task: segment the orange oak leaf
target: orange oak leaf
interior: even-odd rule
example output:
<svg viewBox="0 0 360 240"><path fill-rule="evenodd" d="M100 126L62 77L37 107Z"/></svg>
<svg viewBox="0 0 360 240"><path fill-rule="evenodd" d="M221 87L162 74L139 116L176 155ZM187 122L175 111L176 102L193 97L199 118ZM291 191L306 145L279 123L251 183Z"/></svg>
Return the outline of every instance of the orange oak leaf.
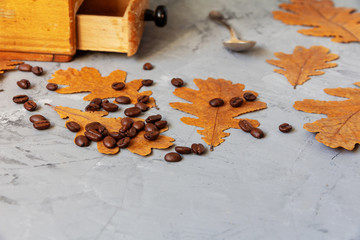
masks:
<svg viewBox="0 0 360 240"><path fill-rule="evenodd" d="M125 71L119 70L115 70L106 77L102 77L97 69L88 67L84 67L79 71L73 68L69 68L66 70L59 70L54 73L52 79L48 80L48 82L63 85L68 85L68 87L60 88L55 92L63 94L86 92L92 92L83 98L86 101L90 101L95 98L99 98L103 99L108 98L112 98L120 96L128 96L133 104L137 103L137 98L143 95L151 96L152 91L137 92L142 86L142 80L140 79L131 81L126 84L124 89L120 90L114 90L111 85L115 82L125 82L127 74ZM150 97L149 106L155 106L155 100Z"/></svg>
<svg viewBox="0 0 360 240"><path fill-rule="evenodd" d="M198 86L199 90L195 90L190 88L177 88L174 92L175 95L193 103L182 103L178 102L170 103L170 106L176 109L180 110L198 117L197 118L184 117L180 120L186 124L204 128L196 131L205 137L201 137L211 148L215 147L224 142L223 138L229 136L230 133L223 132L230 128L239 128L238 124L239 120L234 118L242 114L263 109L267 107L266 103L259 101L244 101L240 107L235 108L230 106L229 102L232 97L243 97L244 92L250 92L257 96L258 94L252 91L244 91L244 84L234 84L230 81L222 79L217 79L209 78L206 80L198 79L194 79L194 83ZM212 107L209 105L209 101L215 98L220 98L224 100L225 104L220 107ZM256 127L259 126L259 122L255 120L246 119Z"/></svg>
<svg viewBox="0 0 360 240"><path fill-rule="evenodd" d="M308 49L301 46L298 46L294 49L293 54L287 54L280 52L273 53L275 56L281 60L265 60L269 63L283 69L274 69L274 71L285 76L289 82L295 89L297 85L301 85L310 79L310 76L319 75L325 74L318 69L322 69L335 67L338 65L335 63L327 63L340 57L336 54L330 54L329 49L322 46L313 46Z"/></svg>
<svg viewBox="0 0 360 240"><path fill-rule="evenodd" d="M354 13L355 9L351 8L344 8L342 7L336 8L331 0L291 0L291 3L283 3L278 6L288 12L278 11L274 11L273 14L274 18L281 21L286 24L295 25L300 25L314 27L309 29L303 29L297 31L305 35L325 37L333 37L331 41L344 43L353 42L360 42L360 13Z"/></svg>
<svg viewBox="0 0 360 240"><path fill-rule="evenodd" d="M85 125L92 122L99 122L106 127L109 132L119 131L122 126L120 117L116 118L104 118L103 116L108 115L108 112L102 111L88 112L84 112L80 110L67 107L59 106L51 107L59 114L61 118L66 119L69 121L74 121L78 123L81 127L80 131L75 136L83 135L85 131ZM144 139L144 135L145 131L141 131L132 139L130 145L126 148L130 151L139 155L145 156L150 154L152 151L152 149L164 149L168 148L173 145L174 139L167 136L161 135L154 141L149 141ZM99 152L105 154L114 154L118 153L120 149L118 147L111 149L105 147L102 141L97 142L97 147ZM165 128L160 131L163 132L169 129Z"/></svg>
<svg viewBox="0 0 360 240"><path fill-rule="evenodd" d="M322 101L306 99L306 100L295 102L294 107L297 110L311 113L326 114L328 118L323 118L312 123L305 123L303 128L310 132L317 132L316 136L316 140L332 148L342 147L348 150L353 150L356 144L360 143L360 88L335 88L333 89L324 89L324 92L330 95L339 97L348 98L348 100L340 101ZM354 84L360 87L360 81Z"/></svg>
<svg viewBox="0 0 360 240"><path fill-rule="evenodd" d="M6 71L4 70L9 70L16 69L16 65L22 64L24 62L14 61L0 60L0 74L2 74Z"/></svg>

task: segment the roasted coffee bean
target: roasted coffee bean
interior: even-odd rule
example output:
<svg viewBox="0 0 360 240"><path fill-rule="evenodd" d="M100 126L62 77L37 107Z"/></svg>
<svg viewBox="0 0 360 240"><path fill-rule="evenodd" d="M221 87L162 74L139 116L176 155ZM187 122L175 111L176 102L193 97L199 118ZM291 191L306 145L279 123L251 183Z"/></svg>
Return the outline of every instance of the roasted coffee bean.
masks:
<svg viewBox="0 0 360 240"><path fill-rule="evenodd" d="M140 115L141 113L141 109L140 109L136 107L133 107L125 109L124 114L129 117L136 117Z"/></svg>
<svg viewBox="0 0 360 240"><path fill-rule="evenodd" d="M100 98L95 98L91 100L89 104L95 104L99 106L103 105L102 104L102 99Z"/></svg>
<svg viewBox="0 0 360 240"><path fill-rule="evenodd" d="M145 103L139 102L135 104L135 107L139 108L142 112L144 112L148 110L149 108Z"/></svg>
<svg viewBox="0 0 360 240"><path fill-rule="evenodd" d="M86 147L90 145L90 142L88 138L83 135L80 135L76 137L75 140L75 144L80 147Z"/></svg>
<svg viewBox="0 0 360 240"><path fill-rule="evenodd" d="M181 154L180 156L178 153L174 152L169 152L171 153L167 153L164 158L167 162L178 162L182 160Z"/></svg>
<svg viewBox="0 0 360 240"><path fill-rule="evenodd" d="M215 98L209 101L210 106L215 107L219 107L224 105L224 101L220 98Z"/></svg>
<svg viewBox="0 0 360 240"><path fill-rule="evenodd" d="M37 107L37 105L34 101L30 100L24 103L24 108L29 111L34 111Z"/></svg>
<svg viewBox="0 0 360 240"><path fill-rule="evenodd" d="M151 70L155 67L150 63L146 63L143 65L143 69L146 70Z"/></svg>
<svg viewBox="0 0 360 240"><path fill-rule="evenodd" d="M146 124L142 121L135 121L132 126L138 131L140 131L144 129L145 125Z"/></svg>
<svg viewBox="0 0 360 240"><path fill-rule="evenodd" d="M96 130L100 128L101 126L102 128L102 124L98 122L92 122L85 125L85 130L88 131L91 129L95 129Z"/></svg>
<svg viewBox="0 0 360 240"><path fill-rule="evenodd" d="M143 103L147 103L149 100L149 96L145 95L143 95L139 97L138 96L137 101Z"/></svg>
<svg viewBox="0 0 360 240"><path fill-rule="evenodd" d="M56 91L58 89L58 85L55 83L48 83L46 86L46 88L50 91Z"/></svg>
<svg viewBox="0 0 360 240"><path fill-rule="evenodd" d="M184 81L180 78L174 78L171 80L171 84L176 87L182 87L184 85Z"/></svg>
<svg viewBox="0 0 360 240"><path fill-rule="evenodd" d="M154 141L155 140L159 137L160 133L159 131L150 131L152 132L147 132L144 134L144 138L150 141Z"/></svg>
<svg viewBox="0 0 360 240"><path fill-rule="evenodd" d="M38 130L44 130L49 128L50 126L50 122L47 120L41 120L37 121L33 123L33 127Z"/></svg>
<svg viewBox="0 0 360 240"><path fill-rule="evenodd" d="M28 64L21 64L18 66L18 70L25 72L30 72L32 68L32 66Z"/></svg>
<svg viewBox="0 0 360 240"><path fill-rule="evenodd" d="M113 112L117 111L119 107L117 107L119 106L113 103L107 102L108 103L103 102L102 105L103 109L107 111L108 112Z"/></svg>
<svg viewBox="0 0 360 240"><path fill-rule="evenodd" d="M23 89L27 89L30 88L31 84L29 80L25 79L21 79L23 80L17 81L17 85L21 88Z"/></svg>
<svg viewBox="0 0 360 240"><path fill-rule="evenodd" d="M110 136L106 136L103 140L103 142L104 146L111 149L116 147L116 142L117 142L114 138Z"/></svg>
<svg viewBox="0 0 360 240"><path fill-rule="evenodd" d="M66 128L72 132L76 132L80 131L81 127L77 122L73 121L68 121L70 122L66 122Z"/></svg>
<svg viewBox="0 0 360 240"><path fill-rule="evenodd" d="M34 123L35 122L43 120L47 120L45 117L39 114L35 114L37 115L33 115L29 118L30 122Z"/></svg>
<svg viewBox="0 0 360 240"><path fill-rule="evenodd" d="M123 125L119 130L120 133L124 133L125 135L126 131L127 131L131 128L133 127L130 125Z"/></svg>
<svg viewBox="0 0 360 240"><path fill-rule="evenodd" d="M191 148L192 152L198 155L202 155L205 151L205 149L204 145L200 144L202 143L196 144L195 143L191 145Z"/></svg>
<svg viewBox="0 0 360 240"><path fill-rule="evenodd" d="M156 131L160 130L152 123L147 123L149 124L146 124L144 130L147 132Z"/></svg>
<svg viewBox="0 0 360 240"><path fill-rule="evenodd" d="M129 137L125 137L123 138L118 141L117 142L117 146L120 148L126 148L130 143L130 139Z"/></svg>
<svg viewBox="0 0 360 240"><path fill-rule="evenodd" d="M109 135L110 136L114 138L114 139L118 141L119 140L125 137L125 134L118 132L110 132Z"/></svg>
<svg viewBox="0 0 360 240"><path fill-rule="evenodd" d="M13 102L18 103L16 104L21 104L27 102L29 99L30 98L26 95L17 95L13 97Z"/></svg>
<svg viewBox="0 0 360 240"><path fill-rule="evenodd" d="M279 130L284 133L287 133L291 131L292 130L292 126L291 125L287 123L284 123L279 126Z"/></svg>
<svg viewBox="0 0 360 240"><path fill-rule="evenodd" d="M100 106L96 104L92 103L91 103L85 107L85 111L90 112L98 111L100 110Z"/></svg>
<svg viewBox="0 0 360 240"><path fill-rule="evenodd" d="M238 124L243 131L246 132L250 132L253 128L252 124L246 120L240 120Z"/></svg>
<svg viewBox="0 0 360 240"><path fill-rule="evenodd" d="M84 133L87 138L92 141L97 142L101 141L103 139L103 135L101 133L94 129L89 129L91 130L87 131Z"/></svg>
<svg viewBox="0 0 360 240"><path fill-rule="evenodd" d="M118 96L120 97L116 97L115 100L117 103L122 104L129 104L131 103L131 99L129 97L125 96Z"/></svg>
<svg viewBox="0 0 360 240"><path fill-rule="evenodd" d="M259 139L264 137L264 134L262 130L258 128L253 128L250 132L251 135L256 138L260 138Z"/></svg>
<svg viewBox="0 0 360 240"><path fill-rule="evenodd" d="M247 101L252 101L256 100L257 96L256 98L256 95L250 92L247 92L243 94L244 99Z"/></svg>
<svg viewBox="0 0 360 240"><path fill-rule="evenodd" d="M232 107L236 108L241 106L243 102L243 99L239 97L234 97L230 99L230 102L229 102Z"/></svg>
<svg viewBox="0 0 360 240"><path fill-rule="evenodd" d="M149 79L146 79L142 80L142 85L145 86L151 86L153 84L153 80Z"/></svg>
<svg viewBox="0 0 360 240"><path fill-rule="evenodd" d="M190 154L192 152L191 148L183 146L177 146L176 148L175 146L175 151L181 154Z"/></svg>
<svg viewBox="0 0 360 240"><path fill-rule="evenodd" d="M137 135L137 131L136 128L132 127L130 129L125 132L125 135L128 137L132 138L136 136Z"/></svg>
<svg viewBox="0 0 360 240"><path fill-rule="evenodd" d="M161 121L158 121L154 123L155 125L158 129L162 129L166 127L167 125L167 121L163 120L159 120Z"/></svg>
<svg viewBox="0 0 360 240"><path fill-rule="evenodd" d="M38 66L34 66L34 68L33 66L31 70L32 72L32 73L38 76L42 75L43 73L43 68Z"/></svg>
<svg viewBox="0 0 360 240"><path fill-rule="evenodd" d="M145 121L148 123L155 123L156 121L160 121L162 118L163 117L159 114L155 115L152 115L148 117Z"/></svg>
<svg viewBox="0 0 360 240"><path fill-rule="evenodd" d="M121 122L122 126L128 126L128 129L131 127L134 122L134 120L128 117L125 117L121 119Z"/></svg>
<svg viewBox="0 0 360 240"><path fill-rule="evenodd" d="M125 88L125 83L123 82L114 82L113 84L112 82L112 87L113 89L119 91L117 90L121 90Z"/></svg>

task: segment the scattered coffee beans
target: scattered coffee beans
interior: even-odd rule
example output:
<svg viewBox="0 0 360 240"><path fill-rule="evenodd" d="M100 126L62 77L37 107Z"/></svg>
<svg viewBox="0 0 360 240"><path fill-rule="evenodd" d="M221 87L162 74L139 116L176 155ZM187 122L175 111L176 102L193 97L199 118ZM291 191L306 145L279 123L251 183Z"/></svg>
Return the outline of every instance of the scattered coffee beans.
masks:
<svg viewBox="0 0 360 240"><path fill-rule="evenodd" d="M192 152L198 155L202 155L205 151L205 149L204 145L200 144L202 143L196 144L195 143L191 145L191 148Z"/></svg>
<svg viewBox="0 0 360 240"><path fill-rule="evenodd" d="M171 80L171 84L176 87L182 87L184 85L184 81L180 78L174 78Z"/></svg>
<svg viewBox="0 0 360 240"><path fill-rule="evenodd" d="M155 67L150 63L146 63L143 65L143 69L146 70L151 70Z"/></svg>
<svg viewBox="0 0 360 240"><path fill-rule="evenodd" d="M144 134L144 138L150 141L154 141L155 140L159 137L160 133L159 131L149 131L151 132L147 132Z"/></svg>
<svg viewBox="0 0 360 240"><path fill-rule="evenodd" d="M125 109L124 114L129 117L136 117L140 115L141 113L141 109L140 109L136 107L133 107Z"/></svg>
<svg viewBox="0 0 360 240"><path fill-rule="evenodd" d="M37 107L37 105L34 101L30 100L24 103L24 108L29 111L34 111Z"/></svg>
<svg viewBox="0 0 360 240"><path fill-rule="evenodd" d="M103 142L104 146L111 149L116 147L116 140L111 136L106 136L103 140Z"/></svg>
<svg viewBox="0 0 360 240"><path fill-rule="evenodd" d="M177 146L176 148L175 146L175 151L179 153L180 154L190 154L192 152L191 148L183 146Z"/></svg>
<svg viewBox="0 0 360 240"><path fill-rule="evenodd" d="M156 131L160 130L152 123L147 123L145 126L144 130L147 132Z"/></svg>
<svg viewBox="0 0 360 240"><path fill-rule="evenodd" d="M90 145L90 141L83 135L80 135L76 137L75 140L75 144L80 147L86 147Z"/></svg>
<svg viewBox="0 0 360 240"><path fill-rule="evenodd" d="M66 128L70 130L72 132L76 132L80 131L81 127L80 126L77 122L73 121L68 121L70 122L66 122Z"/></svg>
<svg viewBox="0 0 360 240"><path fill-rule="evenodd" d="M39 76L43 74L43 68L38 66L35 66L31 68L32 73L38 76Z"/></svg>
<svg viewBox="0 0 360 240"><path fill-rule="evenodd" d="M154 123L155 125L158 129L162 129L166 127L167 125L167 121L163 120L159 120L161 121L158 121Z"/></svg>
<svg viewBox="0 0 360 240"><path fill-rule="evenodd" d="M33 123L33 127L38 130L44 130L49 128L50 126L50 122L47 120L41 120L37 121Z"/></svg>
<svg viewBox="0 0 360 240"><path fill-rule="evenodd" d="M108 102L103 102L102 104L102 108L108 112L113 112L117 111L119 107L116 104Z"/></svg>
<svg viewBox="0 0 360 240"><path fill-rule="evenodd" d="M37 115L33 115L29 118L30 122L34 123L35 122L43 120L47 120L45 117L39 114L35 114Z"/></svg>
<svg viewBox="0 0 360 240"><path fill-rule="evenodd" d="M120 97L116 97L115 100L117 103L122 104L129 104L131 103L131 99L129 97L123 96L118 96Z"/></svg>
<svg viewBox="0 0 360 240"><path fill-rule="evenodd" d="M219 107L224 105L224 101L220 98L215 98L209 101L210 106L215 107Z"/></svg>
<svg viewBox="0 0 360 240"><path fill-rule="evenodd" d="M135 107L139 108L142 112L144 112L148 110L149 108L145 103L139 102L135 104Z"/></svg>
<svg viewBox="0 0 360 240"><path fill-rule="evenodd" d="M18 70L25 72L30 72L32 68L32 66L28 64L21 64L18 66Z"/></svg>
<svg viewBox="0 0 360 240"><path fill-rule="evenodd" d="M101 106L102 104L102 99L100 98L95 98L91 100L89 104L95 104Z"/></svg>
<svg viewBox="0 0 360 240"><path fill-rule="evenodd" d="M142 121L135 121L132 126L138 131L140 131L144 129L145 125L146 124Z"/></svg>
<svg viewBox="0 0 360 240"><path fill-rule="evenodd" d="M264 134L262 130L258 128L253 128L250 132L250 134L254 137L259 139L264 137Z"/></svg>
<svg viewBox="0 0 360 240"><path fill-rule="evenodd" d="M21 79L23 80L17 81L17 85L21 88L23 89L27 89L30 88L31 84L29 80L25 79Z"/></svg>
<svg viewBox="0 0 360 240"><path fill-rule="evenodd" d="M48 83L46 86L46 88L50 91L56 91L58 89L58 85L55 83Z"/></svg>
<svg viewBox="0 0 360 240"><path fill-rule="evenodd" d="M167 162L178 162L182 160L181 154L180 156L178 153L174 152L169 152L171 153L167 153L164 158Z"/></svg>
<svg viewBox="0 0 360 240"><path fill-rule="evenodd" d="M98 111L100 110L100 106L94 103L91 103L85 107L85 111L89 112Z"/></svg>
<svg viewBox="0 0 360 240"><path fill-rule="evenodd" d="M130 139L129 137L125 137L117 141L117 146L120 148L126 148L130 143Z"/></svg>
<svg viewBox="0 0 360 240"><path fill-rule="evenodd" d="M163 117L159 114L155 115L152 115L148 117L145 121L148 123L155 123L156 121L160 121L162 118Z"/></svg>
<svg viewBox="0 0 360 240"><path fill-rule="evenodd" d="M257 96L256 98L256 95L250 92L247 92L243 94L244 99L247 101L252 101L256 100Z"/></svg>
<svg viewBox="0 0 360 240"><path fill-rule="evenodd" d="M145 86L151 86L153 84L153 80L149 79L146 79L142 80L142 85Z"/></svg>
<svg viewBox="0 0 360 240"><path fill-rule="evenodd" d="M125 85L125 83L121 82L114 82L112 85L112 87L113 89L119 91L117 90L121 90L124 89Z"/></svg>
<svg viewBox="0 0 360 240"><path fill-rule="evenodd" d="M235 108L240 107L242 105L243 101L243 99L239 97L232 97L234 98L230 99L230 105Z"/></svg>
<svg viewBox="0 0 360 240"><path fill-rule="evenodd" d="M292 130L292 126L291 125L287 123L284 123L279 126L279 130L284 133L287 133L291 131Z"/></svg>
<svg viewBox="0 0 360 240"><path fill-rule="evenodd" d="M29 99L30 98L26 95L17 95L13 97L13 102L18 103L16 104L21 104L27 102Z"/></svg>
<svg viewBox="0 0 360 240"><path fill-rule="evenodd" d="M253 128L252 124L246 120L240 120L239 123L240 128L245 132L251 132L251 131Z"/></svg>

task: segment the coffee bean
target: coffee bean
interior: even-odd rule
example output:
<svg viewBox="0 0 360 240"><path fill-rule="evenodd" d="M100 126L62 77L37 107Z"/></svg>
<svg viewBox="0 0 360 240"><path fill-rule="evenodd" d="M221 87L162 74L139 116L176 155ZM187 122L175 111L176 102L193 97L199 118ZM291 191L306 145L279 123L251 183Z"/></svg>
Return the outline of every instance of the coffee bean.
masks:
<svg viewBox="0 0 360 240"><path fill-rule="evenodd" d="M215 107L219 107L224 105L224 101L220 98L215 98L209 101L210 106Z"/></svg>
<svg viewBox="0 0 360 240"><path fill-rule="evenodd" d="M46 88L50 91L56 91L58 89L58 85L55 83L48 83L46 86Z"/></svg>
<svg viewBox="0 0 360 240"><path fill-rule="evenodd" d="M30 72L32 68L32 66L28 64L21 64L18 66L18 70L25 72Z"/></svg>
<svg viewBox="0 0 360 240"><path fill-rule="evenodd" d="M155 123L156 121L160 121L162 118L163 117L159 114L155 115L152 115L148 117L145 121L148 123Z"/></svg>
<svg viewBox="0 0 360 240"><path fill-rule="evenodd" d="M85 107L85 111L90 112L98 111L100 110L100 106L94 103L91 103Z"/></svg>
<svg viewBox="0 0 360 240"><path fill-rule="evenodd" d="M234 97L230 99L230 102L229 102L232 107L236 108L241 106L243 102L243 99L239 97Z"/></svg>
<svg viewBox="0 0 360 240"><path fill-rule="evenodd" d="M167 153L164 158L167 162L178 162L182 160L181 154L180 156L178 153L174 152L169 152L171 153Z"/></svg>
<svg viewBox="0 0 360 240"><path fill-rule="evenodd" d="M114 139L118 141L119 140L125 137L125 134L118 132L110 132L109 135L110 136L114 138Z"/></svg>
<svg viewBox="0 0 360 240"><path fill-rule="evenodd" d="M146 79L142 80L142 85L145 86L151 86L153 84L153 80L149 79Z"/></svg>
<svg viewBox="0 0 360 240"><path fill-rule="evenodd" d="M106 103L103 102L102 105L103 109L107 111L108 112L113 112L117 111L119 107L117 107L119 106L113 103L108 102Z"/></svg>
<svg viewBox="0 0 360 240"><path fill-rule="evenodd" d="M84 133L84 134L88 139L92 141L97 142L101 141L103 139L103 135L101 133L94 129L89 129L89 130Z"/></svg>
<svg viewBox="0 0 360 240"><path fill-rule="evenodd" d="M287 133L291 131L292 130L292 126L291 125L287 123L284 123L279 126L279 130L284 133Z"/></svg>
<svg viewBox="0 0 360 240"><path fill-rule="evenodd" d="M80 147L86 147L90 145L90 141L83 135L80 135L76 137L75 140L74 139L76 145Z"/></svg>
<svg viewBox="0 0 360 240"><path fill-rule="evenodd" d="M144 134L144 138L150 141L154 141L155 140L159 137L160 133L159 131L149 131L151 132L147 132Z"/></svg>
<svg viewBox="0 0 360 240"><path fill-rule="evenodd" d="M163 120L159 120L161 121L158 121L154 123L155 125L158 129L162 129L166 127L167 125L167 121Z"/></svg>
<svg viewBox="0 0 360 240"><path fill-rule="evenodd" d="M29 80L25 79L21 79L23 80L17 81L17 85L21 88L23 89L27 89L30 88L31 84Z"/></svg>
<svg viewBox="0 0 360 240"><path fill-rule="evenodd" d="M73 121L68 121L70 122L66 122L66 128L72 132L76 132L80 131L81 127L77 122Z"/></svg>
<svg viewBox="0 0 360 240"><path fill-rule="evenodd" d="M256 100L257 96L256 98L256 94L255 96L254 94L250 92L247 92L243 94L244 99L247 101L252 101Z"/></svg>
<svg viewBox="0 0 360 240"><path fill-rule="evenodd" d="M120 97L116 97L115 100L117 103L122 104L129 104L131 103L131 99L129 97L123 96L118 96Z"/></svg>
<svg viewBox="0 0 360 240"><path fill-rule="evenodd" d="M13 97L13 102L18 103L16 104L21 104L27 102L29 99L30 98L26 95L17 95Z"/></svg>
<svg viewBox="0 0 360 240"><path fill-rule="evenodd" d="M147 132L156 131L160 130L152 123L147 123L149 124L146 124L144 130Z"/></svg>
<svg viewBox="0 0 360 240"><path fill-rule="evenodd" d="M92 122L85 125L85 130L88 131L91 129L96 129L96 130L100 128L102 125L101 123L97 122Z"/></svg>
<svg viewBox="0 0 360 240"><path fill-rule="evenodd" d="M125 109L124 114L129 117L136 117L140 115L141 114L141 110L139 108L135 107L133 107Z"/></svg>
<svg viewBox="0 0 360 240"><path fill-rule="evenodd" d="M30 122L34 123L35 122L43 120L47 120L45 117L39 114L35 114L37 115L33 115L29 118Z"/></svg>
<svg viewBox="0 0 360 240"><path fill-rule="evenodd" d="M100 98L95 98L91 100L89 104L95 104L99 106L103 105L102 104L102 99Z"/></svg>
<svg viewBox="0 0 360 240"><path fill-rule="evenodd" d="M129 137L125 137L123 138L118 141L117 142L117 146L120 148L126 148L130 143L130 139Z"/></svg>
<svg viewBox="0 0 360 240"><path fill-rule="evenodd" d="M142 121L135 121L132 126L138 131L140 131L144 129L145 125L146 124Z"/></svg>
<svg viewBox="0 0 360 240"><path fill-rule="evenodd" d="M34 101L30 100L24 103L24 108L29 111L34 111L37 107L37 105Z"/></svg>
<svg viewBox="0 0 360 240"><path fill-rule="evenodd" d="M171 84L176 87L182 87L184 85L184 81L180 78L174 78L171 80Z"/></svg>
<svg viewBox="0 0 360 240"><path fill-rule="evenodd" d="M195 143L191 145L191 148L192 152L198 155L202 155L205 151L205 149L204 145L200 144L202 143L196 144Z"/></svg>
<svg viewBox="0 0 360 240"><path fill-rule="evenodd" d="M258 128L253 128L250 132L250 134L254 137L259 139L264 137L264 134L262 130Z"/></svg>
<svg viewBox="0 0 360 240"><path fill-rule="evenodd" d="M149 96L145 95L143 95L139 97L138 96L137 101L143 103L147 103L149 100L150 99Z"/></svg>
<svg viewBox="0 0 360 240"><path fill-rule="evenodd" d="M38 66L34 66L36 67L32 67L31 72L32 70L33 74L37 75L38 76L42 75L43 73L43 68Z"/></svg>
<svg viewBox="0 0 360 240"><path fill-rule="evenodd" d="M119 91L117 90L121 90L125 88L125 83L123 82L114 82L113 84L112 82L112 87L113 89Z"/></svg>
<svg viewBox="0 0 360 240"><path fill-rule="evenodd" d="M150 63L146 63L143 65L143 69L146 70L151 70L155 67Z"/></svg>
<svg viewBox="0 0 360 240"><path fill-rule="evenodd" d="M239 124L240 128L245 132L250 132L253 128L252 124L246 120L240 120L238 124Z"/></svg>
<svg viewBox="0 0 360 240"><path fill-rule="evenodd" d="M121 119L121 122L122 126L128 126L128 129L131 127L134 122L134 120L128 117L125 117Z"/></svg>
<svg viewBox="0 0 360 240"><path fill-rule="evenodd" d="M109 136L106 136L103 140L103 142L104 146L111 149L116 147L116 141L113 137Z"/></svg>
<svg viewBox="0 0 360 240"><path fill-rule="evenodd" d="M148 110L149 108L145 103L139 102L135 104L135 107L139 108L142 112L144 112Z"/></svg>
<svg viewBox="0 0 360 240"><path fill-rule="evenodd" d="M132 138L136 136L137 135L137 131L136 128L132 127L130 129L125 132L125 135L128 137Z"/></svg>
<svg viewBox="0 0 360 240"><path fill-rule="evenodd" d="M177 146L176 148L175 146L175 151L181 154L190 154L192 152L191 148L183 146Z"/></svg>
<svg viewBox="0 0 360 240"><path fill-rule="evenodd" d="M37 121L33 123L33 127L38 130L44 130L49 128L50 126L50 122L47 120L41 120Z"/></svg>

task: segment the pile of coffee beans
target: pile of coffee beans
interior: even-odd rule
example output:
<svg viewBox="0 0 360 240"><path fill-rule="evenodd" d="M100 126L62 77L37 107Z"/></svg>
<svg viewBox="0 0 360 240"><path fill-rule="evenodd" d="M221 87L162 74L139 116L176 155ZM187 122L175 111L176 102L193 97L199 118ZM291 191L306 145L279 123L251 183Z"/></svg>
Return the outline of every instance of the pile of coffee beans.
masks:
<svg viewBox="0 0 360 240"><path fill-rule="evenodd" d="M25 72L31 72L36 75L39 76L43 74L43 68L38 66L32 66L28 64L21 64L18 66L18 70Z"/></svg>
<svg viewBox="0 0 360 240"><path fill-rule="evenodd" d="M89 104L85 107L85 111L91 112L96 111L100 111L102 107L105 111L110 112L114 112L118 110L119 109L118 105L115 104L110 102L106 99L103 100L99 98L93 98L95 99L91 100Z"/></svg>
<svg viewBox="0 0 360 240"><path fill-rule="evenodd" d="M182 160L182 156L179 154L189 154L193 153L198 155L202 155L205 151L205 148L203 144L199 143L194 143L190 146L192 147L180 146L176 146L175 149L176 152L172 152L168 153L164 156L165 161L170 162L177 162Z"/></svg>
<svg viewBox="0 0 360 240"><path fill-rule="evenodd" d="M259 139L264 137L264 134L262 130L258 128L253 127L251 123L249 121L245 120L240 120L239 123L238 122L240 128L245 132L249 133L254 137Z"/></svg>
<svg viewBox="0 0 360 240"><path fill-rule="evenodd" d="M50 124L49 120L46 119L43 115L37 114L36 115L32 115L29 119L29 121L33 123L33 127L38 130L44 130L49 128L51 124Z"/></svg>
<svg viewBox="0 0 360 240"><path fill-rule="evenodd" d="M146 95L141 95L143 96L138 97L137 102L134 107L132 107L125 109L124 114L128 117L136 117L140 115L141 113L149 110L149 106L147 105L148 101L149 103L150 97ZM123 96L120 96L116 98L115 101L119 103L120 102L124 104L127 104L131 102L127 97Z"/></svg>

